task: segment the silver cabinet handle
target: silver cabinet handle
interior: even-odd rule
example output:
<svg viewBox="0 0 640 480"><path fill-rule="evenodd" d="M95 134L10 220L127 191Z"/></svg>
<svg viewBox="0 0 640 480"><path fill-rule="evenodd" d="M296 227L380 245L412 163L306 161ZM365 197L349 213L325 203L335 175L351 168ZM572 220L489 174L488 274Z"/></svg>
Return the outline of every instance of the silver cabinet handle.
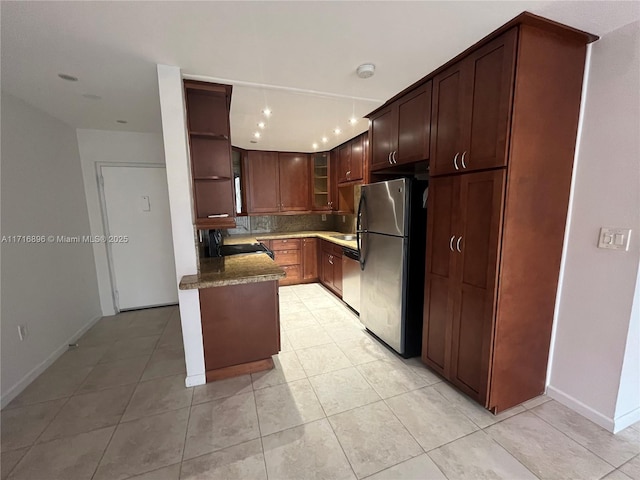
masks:
<svg viewBox="0 0 640 480"><path fill-rule="evenodd" d="M454 166L456 170L460 170L459 169L457 162L457 159L459 155L459 152L457 152L453 160Z"/></svg>
<svg viewBox="0 0 640 480"><path fill-rule="evenodd" d="M389 164L390 164L392 163L391 158L391 153L393 152L389 152L388 159Z"/></svg>
<svg viewBox="0 0 640 480"><path fill-rule="evenodd" d="M350 175L351 171L347 171L346 174L347 179L350 179Z"/></svg>
<svg viewBox="0 0 640 480"><path fill-rule="evenodd" d="M461 253L461 250L460 246L463 236L459 237L456 243L456 247L457 251Z"/></svg>
<svg viewBox="0 0 640 480"><path fill-rule="evenodd" d="M449 247L450 245L450 250L453 251L454 251L453 244L453 240L454 242L455 235L453 236L451 236L450 242Z"/></svg>
<svg viewBox="0 0 640 480"><path fill-rule="evenodd" d="M467 167L464 160L466 155L467 151L464 151L461 158L461 163L463 168L466 169Z"/></svg>
<svg viewBox="0 0 640 480"><path fill-rule="evenodd" d="M395 164L397 163L396 156L397 151L393 151L392 154L393 163Z"/></svg>

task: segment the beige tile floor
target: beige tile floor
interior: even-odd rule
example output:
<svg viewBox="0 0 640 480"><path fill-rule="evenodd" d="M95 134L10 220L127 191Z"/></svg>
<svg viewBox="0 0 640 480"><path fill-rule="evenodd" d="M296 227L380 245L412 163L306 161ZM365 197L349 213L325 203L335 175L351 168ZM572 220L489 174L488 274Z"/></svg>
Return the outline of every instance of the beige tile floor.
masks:
<svg viewBox="0 0 640 480"><path fill-rule="evenodd" d="M78 348L65 354L1 413L2 480L142 479L149 480L208 479L388 479L577 479L640 480L640 424L614 436L551 399L541 397L495 417L453 389L415 359L403 361L362 330L356 316L318 284L281 288L282 353L274 358L277 367L271 371L225 380L190 389L184 387L184 363L178 309L171 307L131 312L104 318L81 339Z"/></svg>

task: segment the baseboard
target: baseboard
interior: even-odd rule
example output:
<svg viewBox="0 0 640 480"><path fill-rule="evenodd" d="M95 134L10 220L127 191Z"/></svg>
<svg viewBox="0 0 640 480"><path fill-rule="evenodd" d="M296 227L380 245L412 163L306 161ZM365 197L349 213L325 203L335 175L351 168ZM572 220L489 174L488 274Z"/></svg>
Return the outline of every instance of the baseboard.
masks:
<svg viewBox="0 0 640 480"><path fill-rule="evenodd" d="M615 419L614 422L615 423L613 433L617 433L634 424L640 421L640 407L639 407Z"/></svg>
<svg viewBox="0 0 640 480"><path fill-rule="evenodd" d="M204 385L206 382L206 374L204 373L202 374L192 375L186 377L185 382L186 387L191 387L200 385Z"/></svg>
<svg viewBox="0 0 640 480"><path fill-rule="evenodd" d="M546 394L550 397L578 413L598 425L611 432L615 433L614 419L608 417L581 402L568 394L549 385L547 388Z"/></svg>
<svg viewBox="0 0 640 480"><path fill-rule="evenodd" d="M31 383L60 357L63 353L67 351L69 344L74 343L87 331L103 317L101 315L93 318L86 324L72 335L48 357L34 368L6 392L0 397L0 408L3 408L11 402L16 397Z"/></svg>

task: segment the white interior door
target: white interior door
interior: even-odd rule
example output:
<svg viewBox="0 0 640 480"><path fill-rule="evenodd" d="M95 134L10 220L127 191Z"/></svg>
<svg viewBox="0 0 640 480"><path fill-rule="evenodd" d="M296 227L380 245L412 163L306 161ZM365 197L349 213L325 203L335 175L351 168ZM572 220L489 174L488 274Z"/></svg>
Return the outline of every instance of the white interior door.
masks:
<svg viewBox="0 0 640 480"><path fill-rule="evenodd" d="M108 242L116 306L120 310L131 309L177 303L178 299L170 217L166 169L162 166L104 166L100 169L103 181L105 220L106 234L114 241ZM125 235L128 241L120 241Z"/></svg>

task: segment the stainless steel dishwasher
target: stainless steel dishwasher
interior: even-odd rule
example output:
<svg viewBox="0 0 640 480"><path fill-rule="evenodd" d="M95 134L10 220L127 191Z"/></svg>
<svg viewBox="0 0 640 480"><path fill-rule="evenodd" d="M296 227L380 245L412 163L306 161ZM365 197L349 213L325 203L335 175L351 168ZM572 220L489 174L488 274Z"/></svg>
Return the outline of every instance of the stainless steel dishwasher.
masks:
<svg viewBox="0 0 640 480"><path fill-rule="evenodd" d="M342 262L343 284L343 301L348 304L351 308L357 312L360 312L360 277L361 273L358 252L344 247L343 251Z"/></svg>

